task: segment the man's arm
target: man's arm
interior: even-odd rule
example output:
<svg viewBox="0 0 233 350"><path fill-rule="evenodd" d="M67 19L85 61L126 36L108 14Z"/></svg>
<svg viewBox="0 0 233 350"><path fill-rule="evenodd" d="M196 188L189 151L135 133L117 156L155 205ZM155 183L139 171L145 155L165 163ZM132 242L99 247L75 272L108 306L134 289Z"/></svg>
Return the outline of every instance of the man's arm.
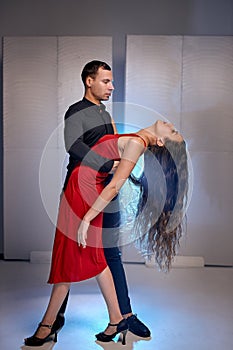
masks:
<svg viewBox="0 0 233 350"><path fill-rule="evenodd" d="M118 133L116 125L113 118L111 118L112 126L113 126L114 134L117 134Z"/></svg>

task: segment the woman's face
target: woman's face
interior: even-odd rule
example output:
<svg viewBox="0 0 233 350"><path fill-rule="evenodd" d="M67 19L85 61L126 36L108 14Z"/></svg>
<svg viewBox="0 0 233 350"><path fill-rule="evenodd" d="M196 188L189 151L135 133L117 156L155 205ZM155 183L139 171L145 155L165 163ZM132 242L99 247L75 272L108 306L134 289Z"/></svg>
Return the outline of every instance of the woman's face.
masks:
<svg viewBox="0 0 233 350"><path fill-rule="evenodd" d="M154 124L157 137L163 139L163 140L168 138L170 140L178 142L182 142L183 141L183 137L178 132L173 125L174 124L159 120Z"/></svg>

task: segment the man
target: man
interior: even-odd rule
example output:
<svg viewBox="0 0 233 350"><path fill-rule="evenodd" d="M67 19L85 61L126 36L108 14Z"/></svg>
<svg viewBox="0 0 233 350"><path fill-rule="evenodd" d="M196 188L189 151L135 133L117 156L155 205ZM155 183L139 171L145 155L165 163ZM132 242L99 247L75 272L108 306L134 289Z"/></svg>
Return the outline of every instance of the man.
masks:
<svg viewBox="0 0 233 350"><path fill-rule="evenodd" d="M81 162L85 162L93 168L100 171L109 173L114 172L117 164L110 160L100 156L90 150L90 147L94 145L103 135L116 133L116 128L113 120L107 111L101 101L108 101L114 89L112 73L110 66L104 62L95 60L86 64L81 75L85 90L84 98L80 101L70 106L65 115L65 128L64 132L66 149L69 154L69 163L67 167L67 174L64 185L64 190L75 166ZM112 274L119 304L122 315L128 320L129 330L136 335L145 338L150 336L150 331L132 312L124 268L121 259L121 254L117 245L116 232L119 225L120 217L118 207L118 201L116 198L113 202L114 211L111 207L111 213L104 213L103 226L103 234L105 229L107 232L106 237L103 237L105 257ZM61 329L65 321L64 316L69 292L60 309L55 322L57 329ZM106 238L109 234L109 231L113 233L110 244Z"/></svg>

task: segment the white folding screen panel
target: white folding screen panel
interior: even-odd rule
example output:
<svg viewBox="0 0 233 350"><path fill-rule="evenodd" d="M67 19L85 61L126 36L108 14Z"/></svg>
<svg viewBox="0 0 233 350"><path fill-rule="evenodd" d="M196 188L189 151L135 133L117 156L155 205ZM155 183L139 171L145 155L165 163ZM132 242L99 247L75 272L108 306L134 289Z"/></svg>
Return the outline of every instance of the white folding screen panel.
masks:
<svg viewBox="0 0 233 350"><path fill-rule="evenodd" d="M84 64L88 61L94 59L103 59L111 64L112 50L111 37L5 37L4 42L4 60L3 65L4 87L4 241L4 256L8 259L28 259L31 251L51 251L58 204L66 163L66 155L63 142L63 129L62 122L64 112L70 104L81 98L83 94L83 88L80 81L80 74Z"/></svg>
<svg viewBox="0 0 233 350"><path fill-rule="evenodd" d="M50 37L43 38L39 37L35 38L30 37L20 38L9 37L4 39L4 61L3 65L4 95L3 105L4 109L4 254L5 258L28 259L30 250L47 250L52 244L52 227L42 205L38 183L39 165L43 148L50 134L57 125L57 56L56 52L57 44L56 38Z"/></svg>
<svg viewBox="0 0 233 350"><path fill-rule="evenodd" d="M192 160L194 176L193 192L188 212L188 235L182 242L179 255L203 256L206 264L233 265L233 233L231 219L233 212L233 190L232 186L233 170L233 101L232 97L233 85L233 37L202 37L180 36L127 36L126 90L126 123L144 126L162 116L174 123L181 131L187 140ZM138 260L138 255L132 247L126 247L123 253L124 260Z"/></svg>
<svg viewBox="0 0 233 350"><path fill-rule="evenodd" d="M182 44L182 38L178 36L127 36L126 67L126 80L125 84L126 88L125 97L125 119L126 131L132 132L153 123L156 119L166 118L179 126L180 120L180 94L181 90L180 85L181 70ZM122 247L123 260L132 262L136 261L141 262L144 260L135 248L133 243Z"/></svg>

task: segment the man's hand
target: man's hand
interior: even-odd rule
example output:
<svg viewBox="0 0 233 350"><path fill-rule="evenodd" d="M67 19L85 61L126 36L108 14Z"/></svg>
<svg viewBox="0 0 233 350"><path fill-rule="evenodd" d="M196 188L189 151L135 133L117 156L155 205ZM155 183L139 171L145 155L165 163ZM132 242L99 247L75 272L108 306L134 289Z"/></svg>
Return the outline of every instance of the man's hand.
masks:
<svg viewBox="0 0 233 350"><path fill-rule="evenodd" d="M114 161L113 167L112 168L110 172L108 173L111 174L115 173L116 170L120 162L121 161Z"/></svg>
<svg viewBox="0 0 233 350"><path fill-rule="evenodd" d="M78 229L77 240L79 246L82 245L84 249L85 247L86 249L86 245L87 235L88 229L90 225L90 222L83 220L82 220L80 225Z"/></svg>

